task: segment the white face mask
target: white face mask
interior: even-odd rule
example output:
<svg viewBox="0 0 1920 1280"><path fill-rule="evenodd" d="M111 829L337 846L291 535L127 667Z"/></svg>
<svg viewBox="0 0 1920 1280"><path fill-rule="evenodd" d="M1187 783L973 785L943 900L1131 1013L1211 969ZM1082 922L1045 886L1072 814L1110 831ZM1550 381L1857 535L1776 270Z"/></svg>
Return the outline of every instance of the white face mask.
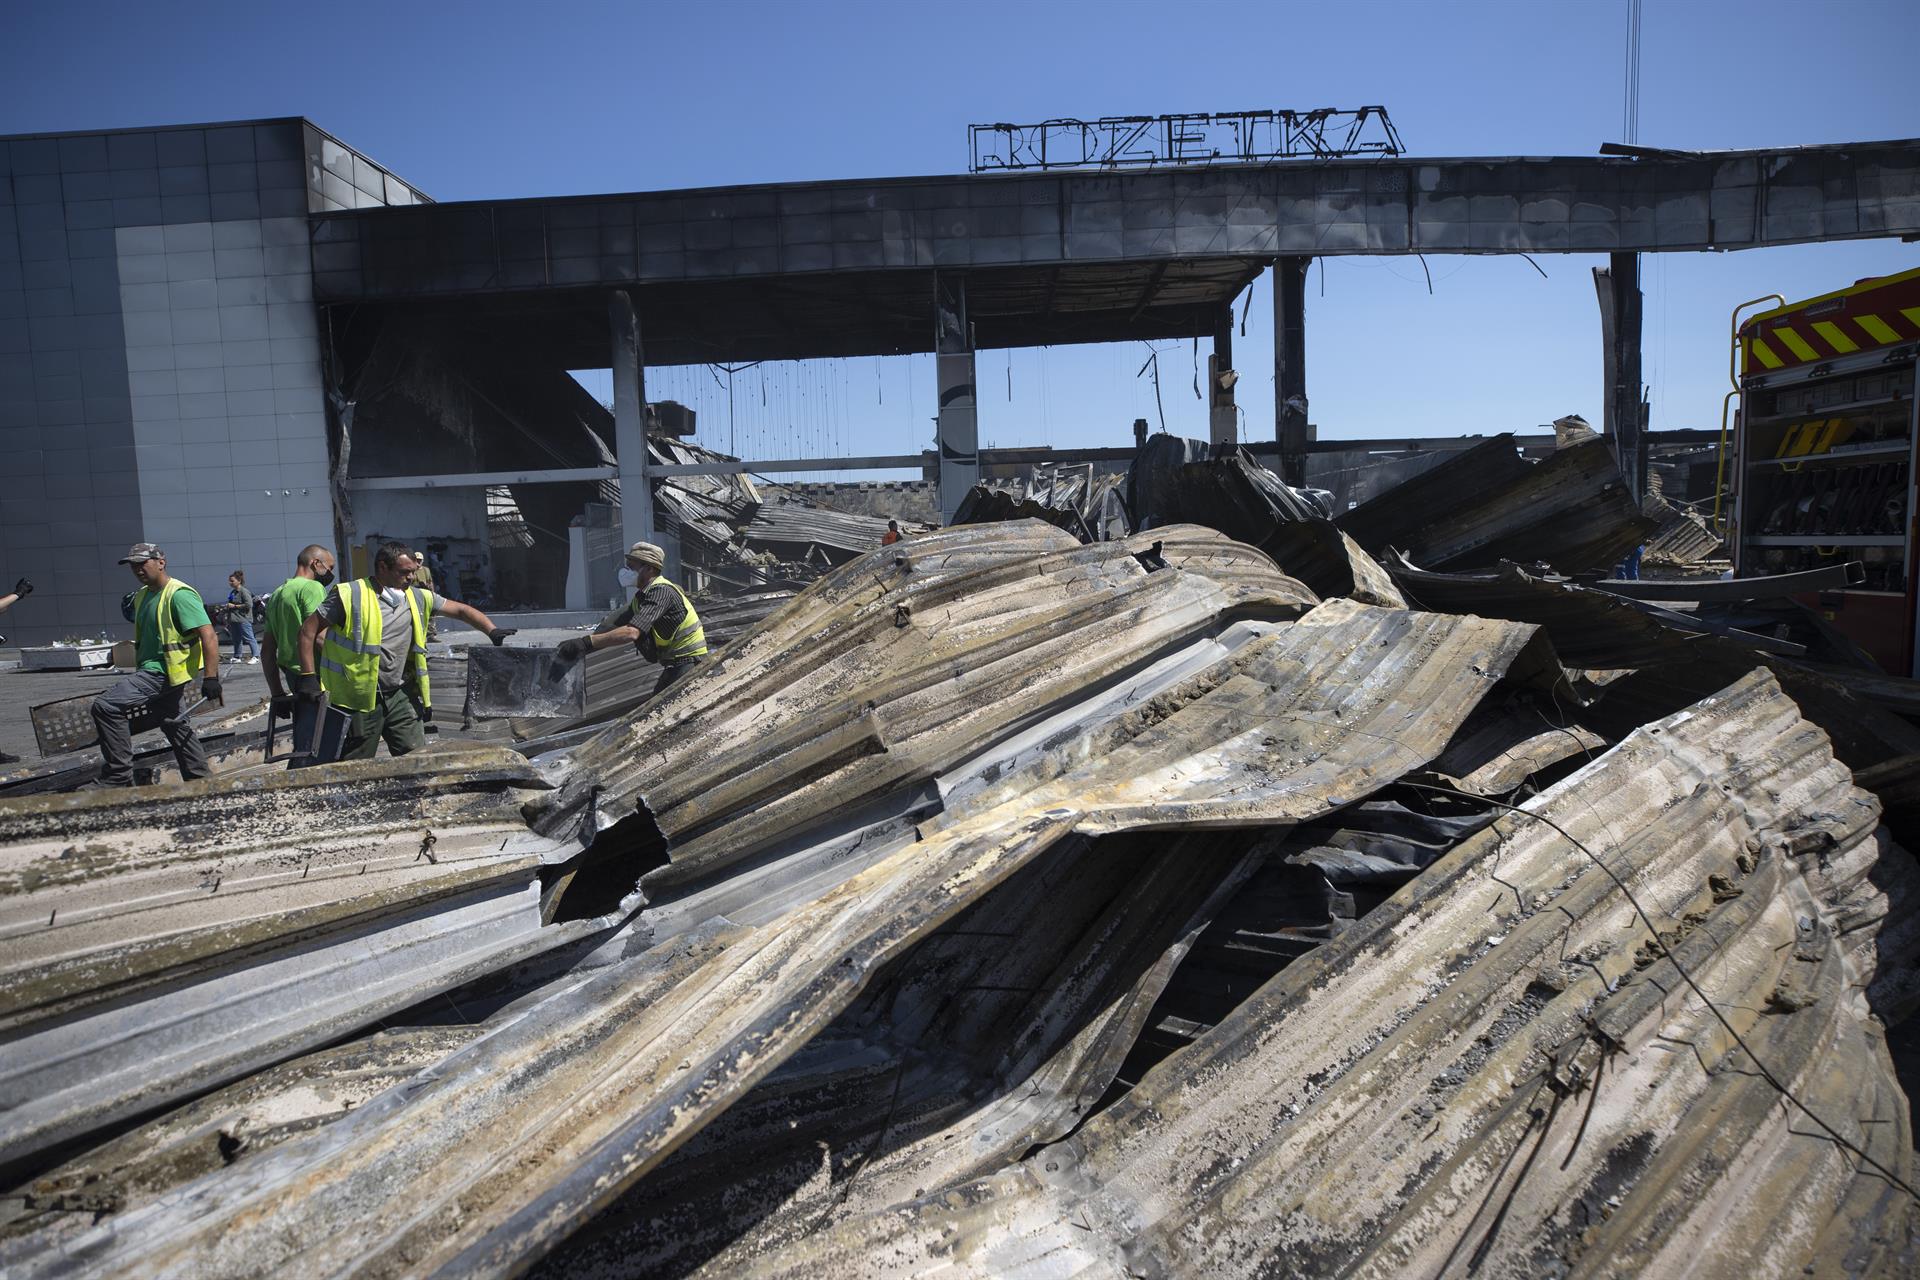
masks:
<svg viewBox="0 0 1920 1280"><path fill-rule="evenodd" d="M618 572L618 580L624 589L632 590L637 587L639 582L639 572L631 567L622 567Z"/></svg>

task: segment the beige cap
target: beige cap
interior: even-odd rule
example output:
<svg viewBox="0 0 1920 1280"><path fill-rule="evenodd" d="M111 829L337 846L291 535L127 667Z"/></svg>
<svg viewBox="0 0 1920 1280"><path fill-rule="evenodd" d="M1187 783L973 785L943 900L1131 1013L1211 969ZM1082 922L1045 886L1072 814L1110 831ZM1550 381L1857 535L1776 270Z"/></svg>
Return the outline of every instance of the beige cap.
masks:
<svg viewBox="0 0 1920 1280"><path fill-rule="evenodd" d="M626 555L627 560L649 565L657 569L664 567L664 551L660 546L644 541L633 543Z"/></svg>

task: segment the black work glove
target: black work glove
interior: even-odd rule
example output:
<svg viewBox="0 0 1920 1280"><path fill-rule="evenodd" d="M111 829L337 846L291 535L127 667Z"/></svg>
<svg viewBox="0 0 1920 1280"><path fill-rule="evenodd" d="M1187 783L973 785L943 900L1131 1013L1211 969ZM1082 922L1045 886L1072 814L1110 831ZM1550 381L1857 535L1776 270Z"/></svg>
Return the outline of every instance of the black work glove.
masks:
<svg viewBox="0 0 1920 1280"><path fill-rule="evenodd" d="M34 588L33 584L27 579L23 577L16 582L13 594L23 597L29 595L33 592Z"/></svg>
<svg viewBox="0 0 1920 1280"><path fill-rule="evenodd" d="M207 675L201 682L202 697L210 701L223 702L221 679L216 675Z"/></svg>
<svg viewBox="0 0 1920 1280"><path fill-rule="evenodd" d="M517 628L494 628L487 633L489 638L496 647L502 646L507 637L517 633Z"/></svg>
<svg viewBox="0 0 1920 1280"><path fill-rule="evenodd" d="M562 665L571 665L585 657L592 649L590 637L582 636L563 641L555 650L555 662Z"/></svg>
<svg viewBox="0 0 1920 1280"><path fill-rule="evenodd" d="M292 695L284 694L272 695L270 706L270 716L274 718L290 719L294 715L296 700Z"/></svg>
<svg viewBox="0 0 1920 1280"><path fill-rule="evenodd" d="M317 673L300 673L293 676L294 697L299 701L310 702L318 702L322 696L322 685Z"/></svg>

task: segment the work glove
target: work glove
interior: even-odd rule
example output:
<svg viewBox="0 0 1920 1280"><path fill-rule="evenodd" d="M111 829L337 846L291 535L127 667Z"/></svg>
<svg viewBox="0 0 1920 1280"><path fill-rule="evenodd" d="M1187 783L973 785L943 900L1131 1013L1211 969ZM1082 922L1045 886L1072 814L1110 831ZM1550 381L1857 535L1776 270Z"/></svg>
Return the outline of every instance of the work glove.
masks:
<svg viewBox="0 0 1920 1280"><path fill-rule="evenodd" d="M208 675L201 681L201 691L203 698L209 701L223 702L221 679L216 675Z"/></svg>
<svg viewBox="0 0 1920 1280"><path fill-rule="evenodd" d="M420 705L418 708L419 717L423 723L431 723L433 719L433 713L430 705Z"/></svg>
<svg viewBox="0 0 1920 1280"><path fill-rule="evenodd" d="M507 637L517 633L517 628L494 628L487 633L489 638L496 647L502 646Z"/></svg>
<svg viewBox="0 0 1920 1280"><path fill-rule="evenodd" d="M270 714L272 718L289 719L294 715L296 703L294 696L286 694L272 695L270 707Z"/></svg>
<svg viewBox="0 0 1920 1280"><path fill-rule="evenodd" d="M298 673L293 676L294 697L299 701L310 702L318 702L322 696L322 686L317 673Z"/></svg>
<svg viewBox="0 0 1920 1280"><path fill-rule="evenodd" d="M583 658L591 649L590 637L582 636L569 639L558 645L555 651L555 660L557 664L569 666Z"/></svg>
<svg viewBox="0 0 1920 1280"><path fill-rule="evenodd" d="M33 592L34 586L29 580L23 577L16 582L13 594L22 597L29 595Z"/></svg>

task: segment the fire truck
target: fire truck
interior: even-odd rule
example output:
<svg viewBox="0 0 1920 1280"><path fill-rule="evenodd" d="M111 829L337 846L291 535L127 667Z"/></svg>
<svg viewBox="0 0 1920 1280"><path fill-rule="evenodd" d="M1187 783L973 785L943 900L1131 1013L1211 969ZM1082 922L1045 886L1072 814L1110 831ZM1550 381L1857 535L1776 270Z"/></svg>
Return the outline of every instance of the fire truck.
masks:
<svg viewBox="0 0 1920 1280"><path fill-rule="evenodd" d="M1857 562L1865 569L1844 586L1800 598L1894 675L1920 675L1920 646L1916 646L1915 372L1920 346L1920 269L1863 281L1841 290L1790 305L1777 296L1742 304L1732 320L1739 373L1728 402L1738 399L1729 482L1731 505L1720 512L1737 577L1778 574ZM1741 320L1741 310L1769 303L1777 305Z"/></svg>

